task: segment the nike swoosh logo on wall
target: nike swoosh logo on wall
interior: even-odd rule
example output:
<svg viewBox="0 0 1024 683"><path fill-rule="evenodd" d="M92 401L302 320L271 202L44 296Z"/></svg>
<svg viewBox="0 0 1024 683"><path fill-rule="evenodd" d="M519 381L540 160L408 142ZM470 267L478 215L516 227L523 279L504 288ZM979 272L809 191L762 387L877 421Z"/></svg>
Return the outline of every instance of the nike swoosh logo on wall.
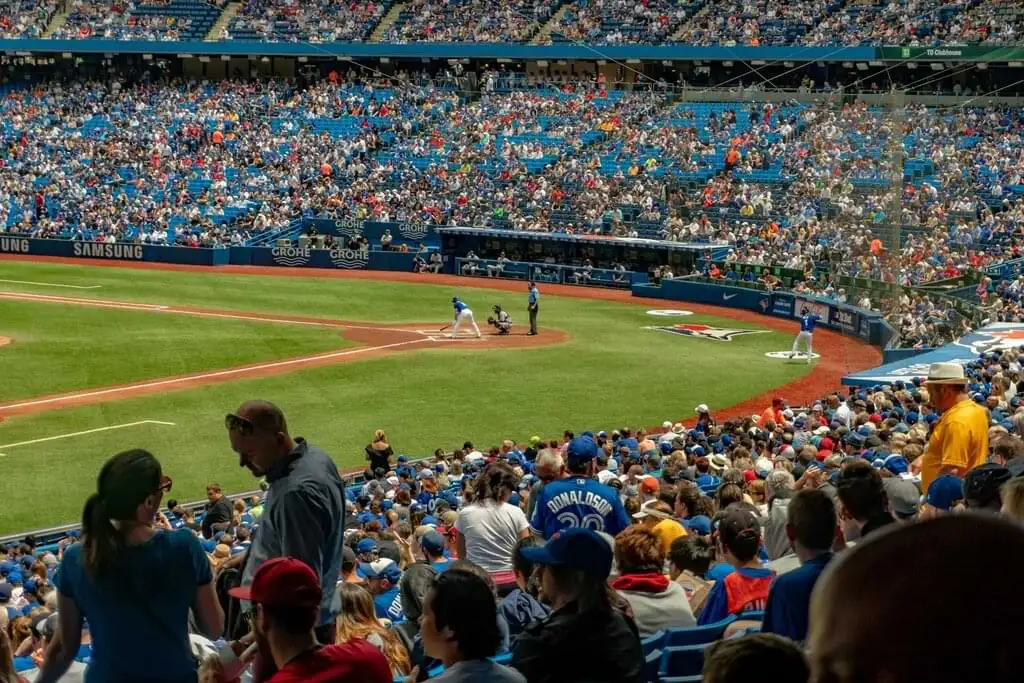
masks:
<svg viewBox="0 0 1024 683"><path fill-rule="evenodd" d="M734 297L738 295L736 294L723 294L723 300L729 300Z"/></svg>

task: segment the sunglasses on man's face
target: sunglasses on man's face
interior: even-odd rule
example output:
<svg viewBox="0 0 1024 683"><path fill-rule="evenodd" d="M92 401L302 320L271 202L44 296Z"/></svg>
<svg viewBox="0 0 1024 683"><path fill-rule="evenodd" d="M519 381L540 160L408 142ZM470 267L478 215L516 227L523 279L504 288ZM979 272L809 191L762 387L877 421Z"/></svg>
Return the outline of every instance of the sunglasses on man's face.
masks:
<svg viewBox="0 0 1024 683"><path fill-rule="evenodd" d="M254 429L253 423L249 420L234 414L227 414L225 417L225 426L228 431L233 431L241 433L243 435L249 435L253 433Z"/></svg>

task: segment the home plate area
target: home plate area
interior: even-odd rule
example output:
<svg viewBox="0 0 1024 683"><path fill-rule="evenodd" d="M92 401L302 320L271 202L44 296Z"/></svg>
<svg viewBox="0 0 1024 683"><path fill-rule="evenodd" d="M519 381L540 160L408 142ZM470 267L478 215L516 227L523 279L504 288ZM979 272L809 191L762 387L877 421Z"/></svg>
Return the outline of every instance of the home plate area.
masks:
<svg viewBox="0 0 1024 683"><path fill-rule="evenodd" d="M794 354L790 351L775 351L773 352L766 352L765 356L769 358L784 360L804 361L808 361L808 353L801 351ZM812 359L816 359L820 358L820 354L811 352L810 357Z"/></svg>

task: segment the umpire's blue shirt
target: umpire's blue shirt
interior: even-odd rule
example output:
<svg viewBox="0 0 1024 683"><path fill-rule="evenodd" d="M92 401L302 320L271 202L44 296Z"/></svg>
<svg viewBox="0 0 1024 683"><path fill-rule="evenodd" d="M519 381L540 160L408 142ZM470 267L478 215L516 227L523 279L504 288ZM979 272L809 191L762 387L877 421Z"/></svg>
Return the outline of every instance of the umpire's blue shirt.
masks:
<svg viewBox="0 0 1024 683"><path fill-rule="evenodd" d="M267 473L266 479L270 486L266 498L265 508L251 545L243 574L242 585L251 585L255 572L264 561L278 557L294 557L308 564L321 578L322 598L320 624L332 623L333 619L330 608L341 566L345 507L344 500L344 486L335 464L325 452L309 444L300 436L285 463Z"/></svg>
<svg viewBox="0 0 1024 683"><path fill-rule="evenodd" d="M781 635L799 643L807 639L811 593L818 579L834 555L828 552L811 559L798 568L777 577L770 588L761 631Z"/></svg>

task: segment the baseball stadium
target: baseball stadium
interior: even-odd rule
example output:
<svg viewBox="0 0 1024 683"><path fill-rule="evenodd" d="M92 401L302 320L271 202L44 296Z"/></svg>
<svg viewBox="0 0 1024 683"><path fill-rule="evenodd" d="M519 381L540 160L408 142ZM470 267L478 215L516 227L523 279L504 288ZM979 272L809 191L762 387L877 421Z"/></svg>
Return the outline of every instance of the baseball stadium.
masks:
<svg viewBox="0 0 1024 683"><path fill-rule="evenodd" d="M906 614L880 590L855 603L834 591L875 567L912 566L922 585L893 579L894 596L923 596L956 578L956 566L931 567L926 545L958 544L964 556L1012 562L1024 514L1024 10L1009 0L795 2L560 0L352 0L0 0L0 627L0 681L459 681L620 683L733 682L745 671L779 669L778 681L830 680L845 656L868 666L860 680L1020 680L1001 657L1012 646L993 633L948 647L929 608ZM985 621L1024 617L1024 606L986 587ZM916 653L889 654L853 612ZM991 662L981 678L959 660ZM585 637L573 624L606 624Z"/></svg>

